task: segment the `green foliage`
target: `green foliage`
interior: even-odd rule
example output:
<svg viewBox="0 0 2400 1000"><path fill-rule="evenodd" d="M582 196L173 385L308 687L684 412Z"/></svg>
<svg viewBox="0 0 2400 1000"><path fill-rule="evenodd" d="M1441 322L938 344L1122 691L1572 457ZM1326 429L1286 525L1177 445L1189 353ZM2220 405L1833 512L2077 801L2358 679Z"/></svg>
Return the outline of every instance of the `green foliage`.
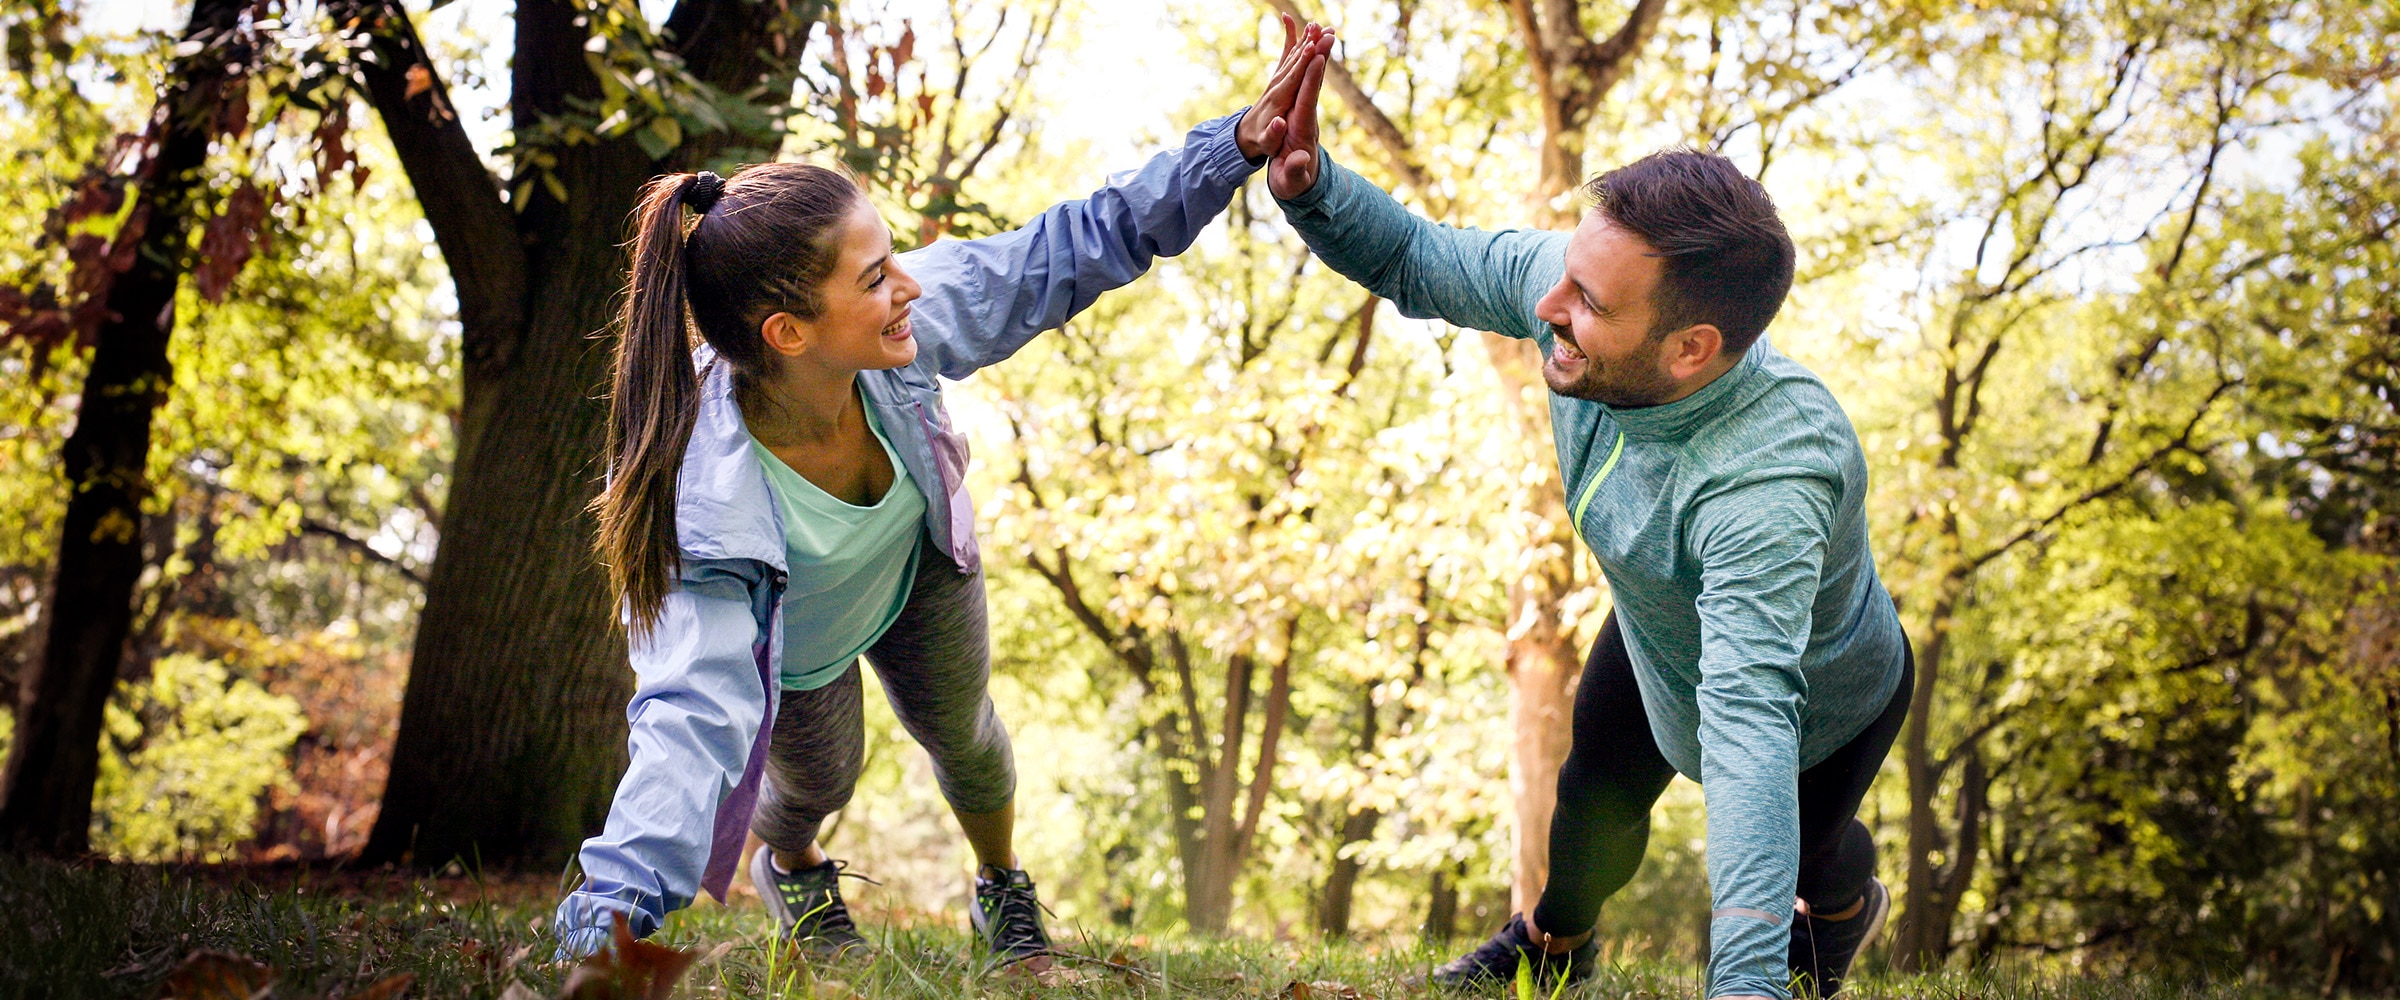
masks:
<svg viewBox="0 0 2400 1000"><path fill-rule="evenodd" d="M232 678L223 664L187 655L171 655L155 661L147 681L121 684L119 696L107 707L103 753L95 795L94 850L137 861L180 859L223 861L252 833L263 794L290 783L288 753L294 740L307 728L297 701L270 693L251 681Z"/></svg>
<svg viewBox="0 0 2400 1000"><path fill-rule="evenodd" d="M1776 194L1802 249L1802 279L1773 336L1832 383L1867 445L1879 563L1936 678L1916 799L1897 752L1868 807L1895 890L1915 860L1947 891L1941 950L1986 971L1866 983L1862 995L2148 996L2180 991L2196 971L2328 991L2389 989L2400 974L2400 520L2400 250L2389 4L1980 5L1711 1L1677 6L1577 148L1595 170L1677 141L1731 154ZM1255 185L1199 246L950 395L976 443L1001 708L1019 745L1026 857L1067 923L1162 941L1142 960L1180 990L1223 996L1330 978L1391 994L1435 953L1266 945L1314 930L1338 871L1355 876L1350 934L1387 943L1414 939L1437 885L1461 891L1459 933L1476 936L1508 910L1507 593L1551 552L1529 493L1550 451L1513 424L1477 337L1402 319L1307 259ZM103 842L124 856L223 856L251 830L265 788L277 833L362 815L440 522L460 373L453 304L394 157L362 132L327 160L319 128L348 105L304 89L211 160L210 212L258 192L257 236L221 301L186 293L152 469L150 564L132 662L151 671L114 705ZM706 139L726 159L827 155L864 176L906 245L997 231L1117 169L1038 135L1054 110L1041 68L1076 54L1078 4L792 5L798 105L698 88L661 29L627 1L591 2L600 99L515 137L514 202L549 184L557 146L634 136L651 157ZM505 977L455 957L530 946L547 887L513 909L468 911L420 893L366 902L22 866L0 873L0 940L36 940L128 995L188 941L254 952L327 985L376 956L408 956L452 994L498 992ZM1543 115L1508 6L1462 0L1304 4L1342 28L1347 66L1404 140L1396 148L1329 94L1332 153L1445 222L1511 227L1572 206L1531 204ZM164 43L83 36L72 6L10 8L0 148L23 205L0 221L0 274L25 287L69 275L47 218L150 102ZM66 343L0 352L0 653L22 660L64 497L51 459L70 422L82 354ZM827 842L892 885L862 901L904 923L950 906L966 861L921 755L877 706L868 776ZM1659 807L1645 870L1604 912L1609 994L1689 990L1705 942L1704 825L1695 788L1679 782ZM1187 56L1224 76L1179 113L1123 126L1159 137L1242 104L1262 74L1257 7L1172 4ZM938 995L969 982L957 937L907 930L895 960L847 980L868 996ZM1182 943L1211 818L1254 827L1226 884L1239 943ZM766 986L756 910L708 908L676 917L670 939L738 946L703 974L732 992ZM1588 634L1609 603L1587 561L1560 618ZM1269 759L1259 716L1279 696L1287 714ZM55 900L131 899L127 907L11 905L31 892ZM1589 3L1585 24L1604 32L1630 4ZM291 183L256 184L265 167L308 162ZM119 219L95 213L72 232L105 237ZM2079 972L2022 971L2064 952ZM1911 845L1912 808L1936 833Z"/></svg>
<svg viewBox="0 0 2400 1000"><path fill-rule="evenodd" d="M176 377L153 430L144 575L127 674L152 673L111 706L110 776L95 804L100 849L133 857L230 857L264 815L310 831L371 818L381 751L358 756L359 728L387 739L397 703L392 653L408 648L423 569L430 561L457 394L457 334L440 271L393 156L378 136L325 131L321 111L267 100L256 123L223 143L202 177L212 204L231 202L269 168L286 174L259 205L240 267L222 269L221 303L195 284L181 293L171 351ZM10 78L0 129L30 203L0 228L0 274L53 281L64 264L42 214L58 210L117 132L136 127L162 59L151 47L81 33L69 7L62 50L36 58L31 74ZM0 359L0 527L0 650L7 652L6 682L30 654L64 497L54 458L73 415L84 356L78 346L8 343ZM344 703L341 718L310 717L315 738L296 748L289 735L179 760L166 747L209 748L221 727L244 741L273 733L292 702L251 697L293 678L274 674L272 642L219 642L205 623L236 619L303 646L330 629L357 691L384 691L388 704ZM233 670L213 697L186 675L195 657ZM311 713L336 700L306 696Z"/></svg>
<svg viewBox="0 0 2400 1000"><path fill-rule="evenodd" d="M692 137L711 137L710 165L729 172L734 165L770 159L784 137L785 121L794 110L789 104L791 77L779 74L758 80L756 86L737 93L711 86L689 70L689 61L634 0L581 0L574 25L589 30L583 60L602 90L597 98L569 97L570 113L549 116L518 132L500 153L513 161L509 201L522 210L537 185L557 201L568 200L567 186L557 173L559 148L594 144L629 137L653 160L662 160ZM831 12L828 0L775 0L776 11L757 42L795 60L815 25Z"/></svg>

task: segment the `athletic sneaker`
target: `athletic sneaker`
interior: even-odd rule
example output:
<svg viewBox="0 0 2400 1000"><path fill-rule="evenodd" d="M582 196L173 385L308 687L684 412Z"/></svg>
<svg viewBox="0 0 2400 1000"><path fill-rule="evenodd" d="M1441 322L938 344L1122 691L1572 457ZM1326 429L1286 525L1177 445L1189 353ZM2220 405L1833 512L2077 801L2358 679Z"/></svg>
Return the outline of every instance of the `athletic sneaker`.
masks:
<svg viewBox="0 0 2400 1000"><path fill-rule="evenodd" d="M974 904L970 911L970 920L975 932L988 946L995 959L1003 966L1050 954L1050 942L1043 924L1043 907L1037 897L1034 883L1024 870L986 866L977 873L974 886Z"/></svg>
<svg viewBox="0 0 2400 1000"><path fill-rule="evenodd" d="M1891 910L1891 897L1885 884L1871 878L1859 913L1838 922L1795 913L1788 962L1794 976L1794 992L1828 999L1840 991L1855 958L1878 934Z"/></svg>
<svg viewBox="0 0 2400 1000"><path fill-rule="evenodd" d="M839 883L847 863L830 858L818 865L787 872L776 868L770 847L763 845L750 858L750 872L757 891L779 923L781 936L815 957L826 959L863 957L873 952L870 943L857 931L840 892Z"/></svg>
<svg viewBox="0 0 2400 1000"><path fill-rule="evenodd" d="M1427 979L1434 985L1460 989L1504 988L1515 982L1520 962L1533 961L1534 981L1546 991L1563 978L1570 985L1590 978L1595 973L1597 952L1596 935L1570 951L1562 954L1548 954L1532 937L1523 914L1516 914L1490 939L1472 951L1435 969Z"/></svg>

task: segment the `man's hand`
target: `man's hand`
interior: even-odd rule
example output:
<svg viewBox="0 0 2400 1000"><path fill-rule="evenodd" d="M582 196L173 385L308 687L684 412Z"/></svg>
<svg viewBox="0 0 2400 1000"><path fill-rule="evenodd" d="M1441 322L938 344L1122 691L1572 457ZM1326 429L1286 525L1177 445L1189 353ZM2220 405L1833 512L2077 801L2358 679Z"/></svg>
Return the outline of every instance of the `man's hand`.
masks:
<svg viewBox="0 0 2400 1000"><path fill-rule="evenodd" d="M1240 151L1253 161L1265 157L1270 173L1270 185L1278 196L1288 196L1274 178L1295 157L1305 161L1306 183L1290 192L1298 193L1314 183L1316 172L1316 104L1326 65L1336 38L1331 31L1312 22L1303 26L1287 15L1279 17L1285 33L1285 46L1265 90L1237 126L1236 139Z"/></svg>

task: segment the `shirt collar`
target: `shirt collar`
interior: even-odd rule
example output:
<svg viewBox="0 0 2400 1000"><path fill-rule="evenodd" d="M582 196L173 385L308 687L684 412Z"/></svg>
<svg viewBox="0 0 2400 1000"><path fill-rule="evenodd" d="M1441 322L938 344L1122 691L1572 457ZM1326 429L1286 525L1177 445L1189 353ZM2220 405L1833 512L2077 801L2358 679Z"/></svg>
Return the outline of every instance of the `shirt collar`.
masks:
<svg viewBox="0 0 2400 1000"><path fill-rule="evenodd" d="M1762 335L1736 364L1694 393L1673 402L1651 407L1625 408L1601 404L1629 438L1642 441L1680 442L1725 411L1741 395L1740 390L1762 366L1764 353L1771 349Z"/></svg>

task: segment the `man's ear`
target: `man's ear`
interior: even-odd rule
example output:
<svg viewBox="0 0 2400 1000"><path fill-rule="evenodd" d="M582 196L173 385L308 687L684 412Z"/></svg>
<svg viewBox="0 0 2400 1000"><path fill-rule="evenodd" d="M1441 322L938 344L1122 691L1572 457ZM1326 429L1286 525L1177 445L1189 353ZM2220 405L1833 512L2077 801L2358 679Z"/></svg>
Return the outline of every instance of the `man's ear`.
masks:
<svg viewBox="0 0 2400 1000"><path fill-rule="evenodd" d="M1670 335L1664 354L1670 375L1677 380L1690 379L1709 368L1721 355L1724 343L1722 332L1712 324L1703 323L1690 326Z"/></svg>
<svg viewBox="0 0 2400 1000"><path fill-rule="evenodd" d="M761 336L770 349L786 356L796 356L804 352L811 346L814 331L808 324L787 312L776 312L762 321Z"/></svg>

